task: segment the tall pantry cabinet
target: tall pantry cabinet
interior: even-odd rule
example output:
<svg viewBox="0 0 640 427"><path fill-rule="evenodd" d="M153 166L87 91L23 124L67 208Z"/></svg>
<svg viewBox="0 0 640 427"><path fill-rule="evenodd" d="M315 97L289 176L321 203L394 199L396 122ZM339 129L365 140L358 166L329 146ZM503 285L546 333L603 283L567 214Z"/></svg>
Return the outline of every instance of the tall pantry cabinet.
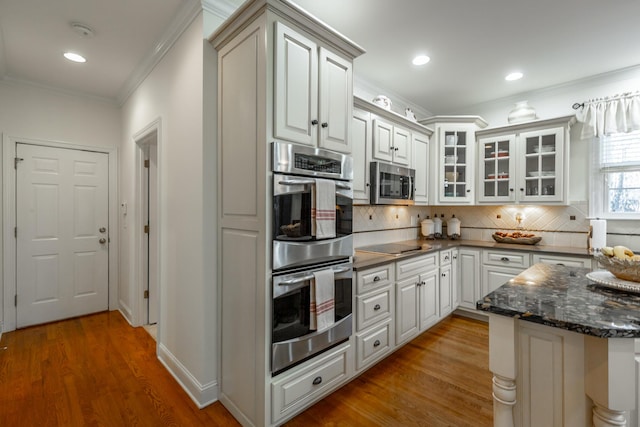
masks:
<svg viewBox="0 0 640 427"><path fill-rule="evenodd" d="M270 370L271 303L271 238L272 178L270 163L270 143L275 140L322 147L349 153L353 102L352 91L352 62L364 50L287 0L255 0L244 4L211 36L210 41L218 53L217 76L218 85L217 188L218 301L220 325L219 399L242 425L263 426L280 424L345 382L353 368L352 363L341 365L340 360L354 360L343 355L353 351L351 341L272 378ZM315 389L308 388L303 378L315 369L335 369L333 380ZM287 382L285 376L298 373L295 381Z"/></svg>

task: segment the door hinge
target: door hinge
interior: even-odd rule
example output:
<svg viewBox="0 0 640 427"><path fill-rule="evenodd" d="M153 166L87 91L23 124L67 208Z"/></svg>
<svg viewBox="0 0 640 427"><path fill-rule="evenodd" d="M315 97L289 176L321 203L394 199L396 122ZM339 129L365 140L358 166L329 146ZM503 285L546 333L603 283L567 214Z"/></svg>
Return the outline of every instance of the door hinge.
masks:
<svg viewBox="0 0 640 427"><path fill-rule="evenodd" d="M149 234L149 225L147 224L145 225L144 226L144 232L145 234Z"/></svg>
<svg viewBox="0 0 640 427"><path fill-rule="evenodd" d="M14 160L14 169L17 169L17 166L19 162L24 160L23 158L15 157Z"/></svg>
<svg viewBox="0 0 640 427"><path fill-rule="evenodd" d="M149 159L145 159L144 162L144 166L145 168L149 168L150 166L150 161Z"/></svg>
<svg viewBox="0 0 640 427"><path fill-rule="evenodd" d="M149 297L149 290L145 290L144 293L144 299L148 299Z"/></svg>

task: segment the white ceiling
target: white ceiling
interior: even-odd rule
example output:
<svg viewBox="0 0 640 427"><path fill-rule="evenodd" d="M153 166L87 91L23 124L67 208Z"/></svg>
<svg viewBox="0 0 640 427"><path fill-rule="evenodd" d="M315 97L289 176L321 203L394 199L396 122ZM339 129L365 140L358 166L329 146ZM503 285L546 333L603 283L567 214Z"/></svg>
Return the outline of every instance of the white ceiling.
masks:
<svg viewBox="0 0 640 427"><path fill-rule="evenodd" d="M586 77L640 65L640 0L439 0L293 0L298 4L366 49L367 53L355 60L355 75L361 80L382 88L437 114L454 113L462 107L565 83ZM179 16L187 8L201 3L197 0L0 0L0 77L26 81L113 100L121 99L142 65L158 49ZM95 38L82 38L70 29L69 24L78 21L95 29ZM88 63L81 65L68 62L61 55L68 48L87 55ZM409 63L416 53L427 53L433 60L420 68ZM526 75L521 81L505 82L503 76L514 70L521 70ZM218 0L227 4L238 4L241 0Z"/></svg>

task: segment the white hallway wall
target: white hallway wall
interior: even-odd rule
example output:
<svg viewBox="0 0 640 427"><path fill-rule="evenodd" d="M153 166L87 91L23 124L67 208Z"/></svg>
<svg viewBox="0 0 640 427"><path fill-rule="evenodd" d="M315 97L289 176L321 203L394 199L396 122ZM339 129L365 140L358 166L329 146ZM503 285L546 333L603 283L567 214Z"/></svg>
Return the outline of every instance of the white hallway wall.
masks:
<svg viewBox="0 0 640 427"><path fill-rule="evenodd" d="M0 80L0 133L5 137L14 137L38 140L43 140L104 148L118 148L121 138L120 112L116 104L102 100L86 97L12 80ZM0 320L6 320L5 315L12 317L15 324L15 312L12 307L5 312L5 303L0 301ZM15 288L15 283L1 283L0 300L5 293L5 287ZM0 173L0 192L4 191L3 175Z"/></svg>
<svg viewBox="0 0 640 427"><path fill-rule="evenodd" d="M123 305L129 314L137 300L134 294L139 288L135 281L133 261L135 252L132 220L136 215L133 202L136 198L135 179L136 145L132 137L159 117L161 122L158 156L160 179L159 183L160 289L159 356L200 407L217 399L217 323L215 265L215 183L205 184L215 173L215 150L211 149L215 141L215 94L211 85L215 85L215 54L205 39L204 27L217 26L223 21L203 11L192 23L153 71L128 99L122 109L122 134L120 198L129 204L129 228L121 227L121 255L120 296Z"/></svg>

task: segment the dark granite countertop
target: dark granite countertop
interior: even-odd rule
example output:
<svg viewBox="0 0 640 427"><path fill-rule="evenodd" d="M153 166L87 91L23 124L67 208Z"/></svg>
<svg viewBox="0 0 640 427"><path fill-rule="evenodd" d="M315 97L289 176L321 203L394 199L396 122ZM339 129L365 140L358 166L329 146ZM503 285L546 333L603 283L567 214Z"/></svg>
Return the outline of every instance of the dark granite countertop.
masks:
<svg viewBox="0 0 640 427"><path fill-rule="evenodd" d="M412 240L396 243L401 243L417 245L427 245L430 247L419 251L415 251L397 256L362 252L355 248L354 265L355 271L378 266L388 263L423 255L431 252L438 251L454 247L466 247L483 248L516 251L522 251L571 256L591 257L592 255L588 249L584 248L536 245L508 244L489 241L465 240L424 240Z"/></svg>
<svg viewBox="0 0 640 427"><path fill-rule="evenodd" d="M535 264L476 303L479 310L549 326L603 338L640 338L640 295L606 288L596 284L584 276L592 270L585 268L579 268L545 264Z"/></svg>

